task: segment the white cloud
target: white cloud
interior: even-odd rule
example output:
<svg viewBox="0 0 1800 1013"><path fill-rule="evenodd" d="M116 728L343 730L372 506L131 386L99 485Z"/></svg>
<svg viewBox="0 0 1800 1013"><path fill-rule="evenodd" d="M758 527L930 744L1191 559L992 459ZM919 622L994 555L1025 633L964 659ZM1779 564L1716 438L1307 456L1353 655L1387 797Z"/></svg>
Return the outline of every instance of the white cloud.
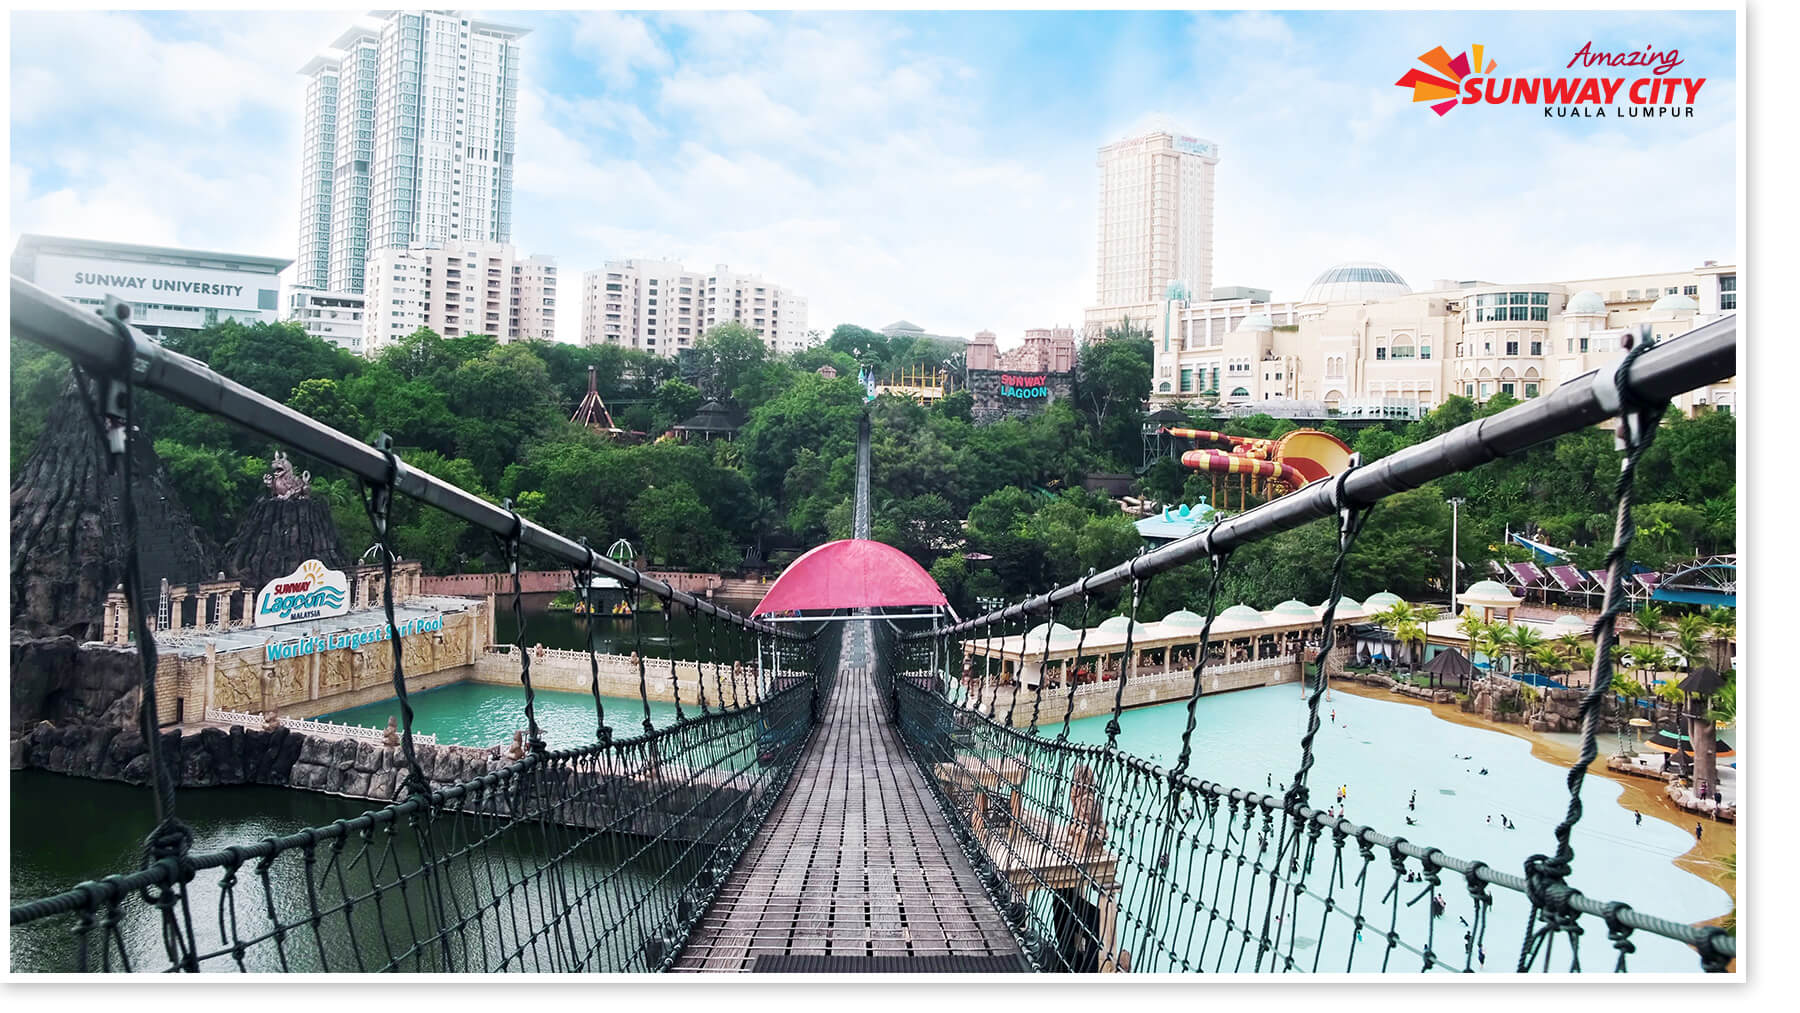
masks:
<svg viewBox="0 0 1800 1013"><path fill-rule="evenodd" d="M671 57L641 17L610 11L598 11L577 14L571 38L576 48L590 60L604 84L614 88L630 85L641 71L658 72L669 69Z"/></svg>

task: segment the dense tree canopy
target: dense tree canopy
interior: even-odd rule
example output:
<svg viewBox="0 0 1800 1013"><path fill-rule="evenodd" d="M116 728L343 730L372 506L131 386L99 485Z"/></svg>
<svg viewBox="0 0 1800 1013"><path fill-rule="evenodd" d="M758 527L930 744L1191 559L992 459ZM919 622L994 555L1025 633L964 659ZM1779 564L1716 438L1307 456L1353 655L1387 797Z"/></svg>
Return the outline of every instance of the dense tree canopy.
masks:
<svg viewBox="0 0 1800 1013"><path fill-rule="evenodd" d="M371 360L351 356L292 325L227 323L167 338L167 345L361 440L388 433L405 461L487 498L511 497L524 516L602 547L624 536L661 566L733 569L746 554L792 553L849 533L855 434L864 410L872 416L874 533L928 567L964 615L982 598L1017 599L1129 557L1142 543L1117 503L1080 487L1089 474L1138 470L1143 407L1150 391L1152 348L1139 329L1124 325L1080 352L1075 398L1055 400L1034 416L975 426L967 390L927 406L885 395L868 407L856 378L857 356L883 373L910 364L955 364L959 350L939 342L840 325L822 345L787 355L771 354L754 334L732 324L704 335L681 363L625 349L413 333ZM1490 558L1507 558L1506 530L1531 532L1596 566L1610 535L1615 456L1610 431L1598 426L1388 499L1375 511L1350 557L1350 594L1388 589L1410 598L1442 595L1449 568L1449 497L1462 497L1459 552L1466 584ZM1735 487L1736 419L1727 413L1684 418L1672 412L1639 472L1637 561L1652 568L1736 546ZM261 488L271 443L215 418L148 396L142 420L185 503L215 542L227 539ZM1234 552L1220 598L1265 608L1291 596L1316 603L1326 595L1336 540L1329 523L1315 523ZM404 499L394 517L400 552L436 570L479 570L500 565L491 537ZM43 416L70 374L60 357L14 340L12 384L15 471L44 425L86 424ZM1454 397L1418 422L1351 429L1323 425L1373 461L1511 404ZM369 535L357 482L320 462L296 459L331 505L348 546L366 545ZM1207 573L1195 565L1151 581L1140 614L1152 617L1204 602ZM668 432L709 398L723 401L744 423L730 442L680 443ZM1157 500L1192 502L1212 489L1210 478L1165 458L1140 475L1140 489ZM644 433L640 441L614 441L567 421L588 385L588 367L619 425ZM1297 423L1265 416L1221 420L1200 412L1192 424L1258 438L1283 435ZM1116 595L1095 605L1117 610Z"/></svg>

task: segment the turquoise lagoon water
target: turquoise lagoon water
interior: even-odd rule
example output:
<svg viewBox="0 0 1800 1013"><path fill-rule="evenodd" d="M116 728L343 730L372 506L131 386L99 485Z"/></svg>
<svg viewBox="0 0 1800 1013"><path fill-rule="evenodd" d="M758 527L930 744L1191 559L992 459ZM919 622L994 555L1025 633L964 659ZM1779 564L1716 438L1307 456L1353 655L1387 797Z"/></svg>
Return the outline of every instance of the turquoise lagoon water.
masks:
<svg viewBox="0 0 1800 1013"><path fill-rule="evenodd" d="M414 713L414 732L436 734L438 742L479 747L510 743L514 731L526 728L523 687L463 682L409 694ZM553 749L577 748L596 741L597 719L592 695L539 689L534 693L534 710L546 743ZM641 733L645 707L640 700L601 696L607 722L618 739ZM389 716L398 716L397 700L392 699L322 715L317 720L385 729ZM651 719L658 728L675 722L675 705L653 700L649 704ZM690 718L699 714L698 707L683 703L683 710Z"/></svg>
<svg viewBox="0 0 1800 1013"><path fill-rule="evenodd" d="M1528 856L1554 851L1553 829L1566 812L1566 769L1532 757L1529 743L1515 736L1443 721L1422 707L1335 692L1323 706L1309 783L1314 804L1330 806L1340 785L1348 787L1345 817L1383 833L1519 875ZM1583 785L1584 815L1572 838L1575 854L1570 885L1601 901L1617 900L1676 922L1701 922L1730 911L1728 893L1671 863L1693 846L1692 831L1651 817L1636 826L1632 812L1617 804L1623 786L1603 776L1589 776ZM1307 711L1297 684L1222 694L1199 701L1190 774L1229 786L1271 793L1294 778ZM1177 758L1187 713L1185 702L1128 710L1121 715L1120 747L1168 767ZM1516 964L1528 910L1522 896L1496 886L1486 943L1488 971L1510 971ZM1448 874L1438 891L1450 906L1436 929L1439 958L1462 964L1464 919L1473 912L1462 878ZM1639 932L1631 969L1698 973L1698 962L1691 949ZM1602 921L1586 917L1581 961L1587 969L1611 968L1615 954ZM1352 930L1345 922L1324 933L1322 970L1343 971ZM1377 927L1366 931L1353 970L1378 970L1387 915L1383 906ZM1423 941L1427 903L1402 909L1400 933L1411 943ZM1105 742L1105 715L1073 721L1070 738L1085 743ZM1393 881L1383 852L1378 852L1371 902ZM1416 970L1418 957L1396 951L1392 967ZM1402 882L1402 897L1410 901L1426 884ZM1557 940L1555 968L1566 967L1566 944ZM1316 935L1321 911L1299 922ZM1308 883L1323 893L1322 873ZM1408 802L1416 790L1417 808L1409 813ZM1505 830L1502 813L1517 827Z"/></svg>

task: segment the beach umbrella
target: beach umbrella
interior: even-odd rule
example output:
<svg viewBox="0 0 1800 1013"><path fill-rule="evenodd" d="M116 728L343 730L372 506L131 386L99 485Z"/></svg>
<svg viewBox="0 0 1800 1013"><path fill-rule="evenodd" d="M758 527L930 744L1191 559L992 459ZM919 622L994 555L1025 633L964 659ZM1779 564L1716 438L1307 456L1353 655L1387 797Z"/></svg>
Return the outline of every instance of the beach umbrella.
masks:
<svg viewBox="0 0 1800 1013"><path fill-rule="evenodd" d="M1692 753L1692 745L1690 737L1669 729L1660 729L1644 741L1644 745L1656 751L1671 753ZM1722 758L1733 757L1735 753L1731 745L1723 740L1717 740L1717 757Z"/></svg>
<svg viewBox="0 0 1800 1013"><path fill-rule="evenodd" d="M1691 671L1680 683L1681 690L1687 694L1708 697L1717 692L1724 684L1724 678L1718 671L1709 666L1701 666Z"/></svg>

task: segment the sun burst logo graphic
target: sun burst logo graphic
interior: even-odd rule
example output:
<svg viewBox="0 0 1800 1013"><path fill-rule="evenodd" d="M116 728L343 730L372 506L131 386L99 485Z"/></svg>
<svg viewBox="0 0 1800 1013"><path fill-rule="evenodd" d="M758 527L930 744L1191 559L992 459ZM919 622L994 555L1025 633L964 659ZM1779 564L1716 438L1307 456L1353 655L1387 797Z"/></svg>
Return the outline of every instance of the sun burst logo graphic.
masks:
<svg viewBox="0 0 1800 1013"><path fill-rule="evenodd" d="M322 583L326 572L323 566L317 562L309 560L301 568L302 573L313 586Z"/></svg>
<svg viewBox="0 0 1800 1013"><path fill-rule="evenodd" d="M1433 102L1430 108L1441 117L1457 106L1461 83L1472 74L1491 74L1497 65L1491 58L1483 68L1484 46L1477 44L1453 58L1440 46L1420 56L1418 61L1436 73L1430 73L1416 68L1408 71L1395 85L1401 87L1410 87L1413 93L1412 102Z"/></svg>

